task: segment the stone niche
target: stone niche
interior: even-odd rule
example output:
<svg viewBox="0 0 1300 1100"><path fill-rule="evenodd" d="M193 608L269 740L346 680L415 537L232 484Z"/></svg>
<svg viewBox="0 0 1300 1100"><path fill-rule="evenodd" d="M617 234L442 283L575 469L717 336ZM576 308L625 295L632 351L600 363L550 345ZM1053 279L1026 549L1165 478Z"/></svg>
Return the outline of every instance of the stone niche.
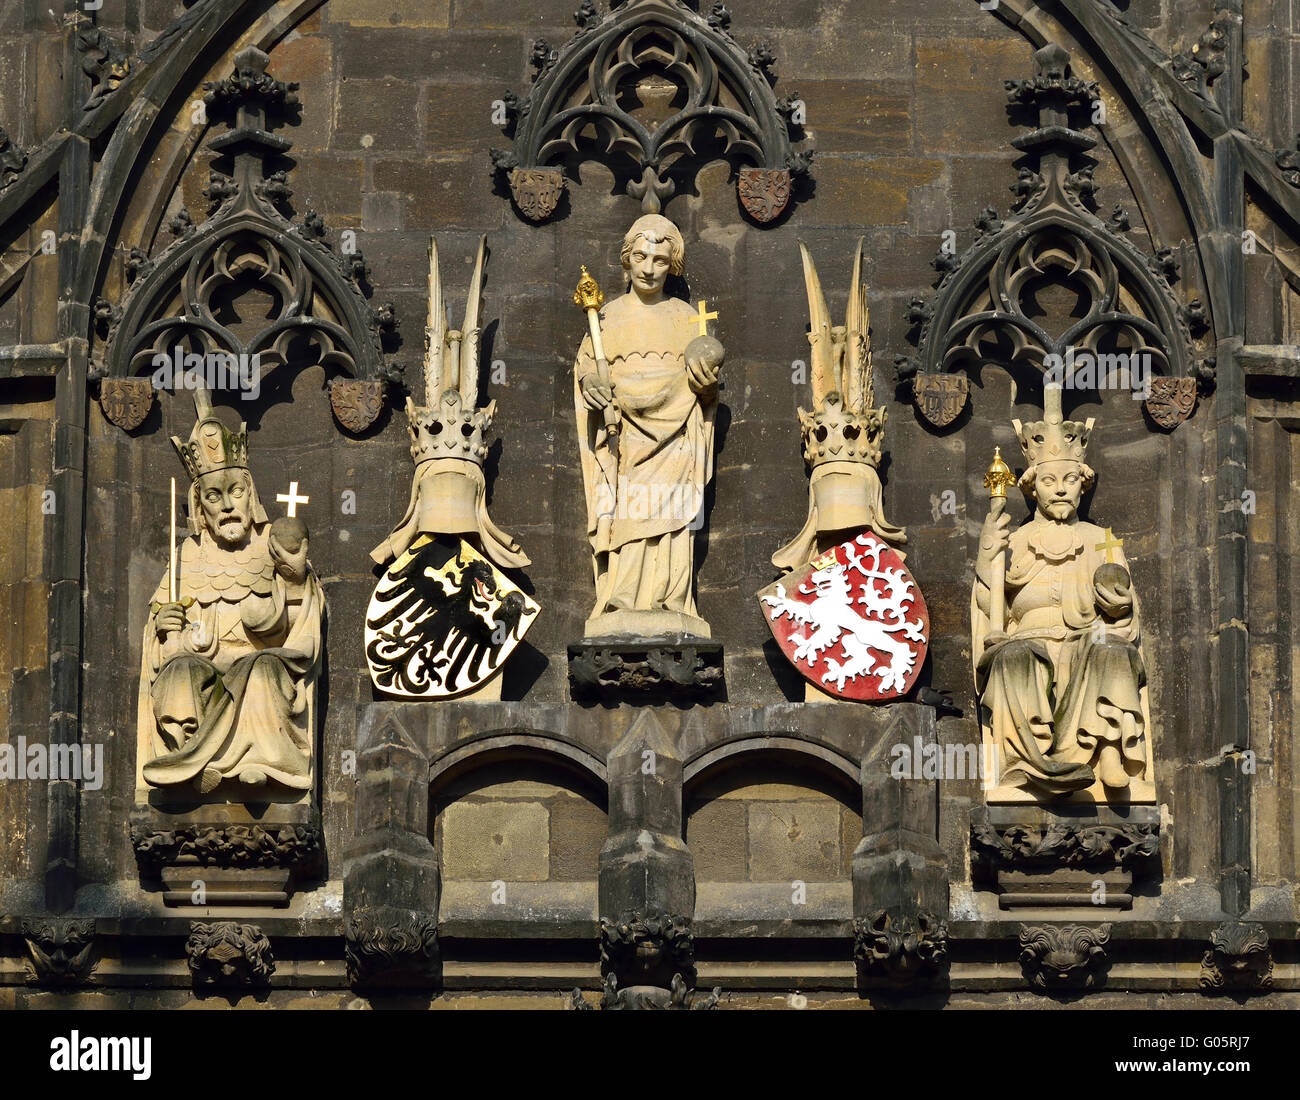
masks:
<svg viewBox="0 0 1300 1100"><path fill-rule="evenodd" d="M438 777L430 792L431 839L438 856L442 875L441 917L444 922L524 919L541 908L559 918L596 919L598 855L607 835L607 810L604 790L574 769L537 756L492 754L488 759L473 758L471 766Z"/></svg>
<svg viewBox="0 0 1300 1100"><path fill-rule="evenodd" d="M766 917L783 920L799 912L812 919L848 919L852 916L851 857L862 837L861 794L844 776L816 769L799 760L744 758L729 767L717 767L695 778L686 791L685 839L695 859L697 886L697 917ZM805 884L806 902L796 904L791 898L799 883Z"/></svg>

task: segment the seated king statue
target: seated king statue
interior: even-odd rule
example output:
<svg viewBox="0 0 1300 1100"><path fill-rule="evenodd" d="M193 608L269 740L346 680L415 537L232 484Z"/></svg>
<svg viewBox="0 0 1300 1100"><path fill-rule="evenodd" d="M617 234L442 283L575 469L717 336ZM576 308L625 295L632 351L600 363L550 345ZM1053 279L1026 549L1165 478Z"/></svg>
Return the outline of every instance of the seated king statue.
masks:
<svg viewBox="0 0 1300 1100"><path fill-rule="evenodd" d="M1109 804L1154 802L1147 679L1142 655L1139 605L1121 543L1107 530L1078 518L1080 499L1094 485L1095 473L1083 460L1094 420L1083 423L1063 420L1059 385L1044 387L1045 420L1028 424L1012 421L1028 466L1017 483L1034 507L1032 518L1012 532L1003 497L1013 475L998 456L985 482L993 491L992 507L981 531L972 602L972 653L986 739L992 743L998 785L987 793L987 803L1071 801Z"/></svg>
<svg viewBox="0 0 1300 1100"><path fill-rule="evenodd" d="M295 800L312 787L315 695L322 654L323 593L307 559L307 528L300 518L282 517L271 524L260 502L248 464L248 436L244 425L234 434L214 415L206 390L195 395L198 420L187 443L171 439L190 477L189 535L172 555L177 577L164 576L155 593L145 630L140 696L142 778L150 787L209 794L222 785L230 800Z"/></svg>
<svg viewBox="0 0 1300 1100"><path fill-rule="evenodd" d="M702 317L681 300L664 296L667 277L683 275L685 251L682 233L668 218L655 214L640 217L625 235L620 258L629 290L596 315L603 296L586 273L574 301L587 310L592 330L580 346L575 365L575 404L596 585L595 607L586 625L586 636L710 637L709 625L697 614L694 587L694 534L702 527L705 488L713 472L714 415L724 351L720 342L703 331Z"/></svg>

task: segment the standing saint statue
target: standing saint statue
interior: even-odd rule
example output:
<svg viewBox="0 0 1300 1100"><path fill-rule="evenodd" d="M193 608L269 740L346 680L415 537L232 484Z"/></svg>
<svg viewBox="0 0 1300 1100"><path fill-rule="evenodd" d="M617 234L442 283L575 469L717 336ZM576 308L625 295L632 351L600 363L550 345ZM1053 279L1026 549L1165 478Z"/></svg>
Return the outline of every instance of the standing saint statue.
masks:
<svg viewBox="0 0 1300 1100"><path fill-rule="evenodd" d="M694 533L702 527L704 493L713 471L714 419L723 346L707 333L704 302L698 312L680 300L664 297L666 278L684 272L684 242L678 227L661 215L638 218L624 238L621 259L630 289L599 312L603 297L586 271L574 300L588 312L591 331L580 346L575 365L575 401L596 585L595 608L585 627L587 638L627 635L643 637L686 636L710 638L709 625L697 614L694 587Z"/></svg>
<svg viewBox="0 0 1300 1100"><path fill-rule="evenodd" d="M140 691L141 777L150 787L190 789L206 796L227 781L238 786L231 793L246 801L251 787L262 791L279 787L293 799L312 788L315 687L322 656L323 593L307 559L307 528L300 518L282 517L271 524L260 502L248 464L248 437L244 425L234 434L214 414L205 390L194 395L198 419L187 443L171 440L189 475L189 532L155 593L145 630Z"/></svg>
<svg viewBox="0 0 1300 1100"><path fill-rule="evenodd" d="M1071 796L1100 803L1154 802L1149 735L1150 724L1138 602L1121 544L1108 530L1079 519L1077 507L1096 477L1084 460L1093 420L1082 423L1062 419L1060 386L1046 386L1044 421L1025 424L1013 423L1028 465L1018 484L1036 508L1031 520L1011 533L1004 497L1013 476L998 456L986 480L994 500L981 532L972 602L972 654L984 723L999 762L999 785L988 794L988 802L1039 801Z"/></svg>

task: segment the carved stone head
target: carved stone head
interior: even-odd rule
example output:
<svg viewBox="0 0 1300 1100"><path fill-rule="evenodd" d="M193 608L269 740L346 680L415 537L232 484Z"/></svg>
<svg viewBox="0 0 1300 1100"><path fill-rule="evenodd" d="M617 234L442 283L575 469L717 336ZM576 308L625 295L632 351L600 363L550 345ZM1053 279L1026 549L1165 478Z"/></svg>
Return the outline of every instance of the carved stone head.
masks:
<svg viewBox="0 0 1300 1100"><path fill-rule="evenodd" d="M253 490L251 474L247 469L231 468L202 475L195 483L194 489L202 514L203 525L220 546L230 549L241 547L246 543L252 526Z"/></svg>
<svg viewBox="0 0 1300 1100"><path fill-rule="evenodd" d="M685 240L674 223L662 215L652 214L638 219L625 235L621 255L622 264L634 290L642 297L656 296L661 292L668 275L681 276L684 272Z"/></svg>

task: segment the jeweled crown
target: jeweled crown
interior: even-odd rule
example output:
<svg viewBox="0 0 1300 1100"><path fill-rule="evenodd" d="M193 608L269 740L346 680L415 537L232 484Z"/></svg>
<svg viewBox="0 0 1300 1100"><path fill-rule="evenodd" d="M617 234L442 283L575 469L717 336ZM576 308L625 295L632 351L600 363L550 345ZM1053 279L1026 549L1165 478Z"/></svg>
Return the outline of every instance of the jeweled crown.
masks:
<svg viewBox="0 0 1300 1100"><path fill-rule="evenodd" d="M206 392L199 389L195 394L196 411L199 417L186 443L175 436L171 436L171 442L192 480L196 481L205 474L227 469L248 469L248 434L245 423L241 422L239 432L231 432L214 413Z"/></svg>
<svg viewBox="0 0 1300 1100"><path fill-rule="evenodd" d="M803 431L804 457L809 466L814 468L824 463L839 461L864 462L876 467L882 458L883 435L888 413L885 407L873 408L868 406L859 413L846 408L838 391L826 395L822 408L811 414L800 408L799 415Z"/></svg>
<svg viewBox="0 0 1300 1100"><path fill-rule="evenodd" d="M407 405L412 459L416 465L437 458L456 458L482 465L488 450L484 437L491 427L497 409L495 400L481 408L467 408L459 391L449 387L443 393L437 407L416 406L408 397Z"/></svg>
<svg viewBox="0 0 1300 1100"><path fill-rule="evenodd" d="M1023 423L1017 419L1012 422L1027 463L1031 466L1044 462L1063 460L1085 461L1086 450L1095 420L1089 417L1085 422L1063 420L1060 386L1046 385L1044 389L1044 406L1045 418L1041 421Z"/></svg>

